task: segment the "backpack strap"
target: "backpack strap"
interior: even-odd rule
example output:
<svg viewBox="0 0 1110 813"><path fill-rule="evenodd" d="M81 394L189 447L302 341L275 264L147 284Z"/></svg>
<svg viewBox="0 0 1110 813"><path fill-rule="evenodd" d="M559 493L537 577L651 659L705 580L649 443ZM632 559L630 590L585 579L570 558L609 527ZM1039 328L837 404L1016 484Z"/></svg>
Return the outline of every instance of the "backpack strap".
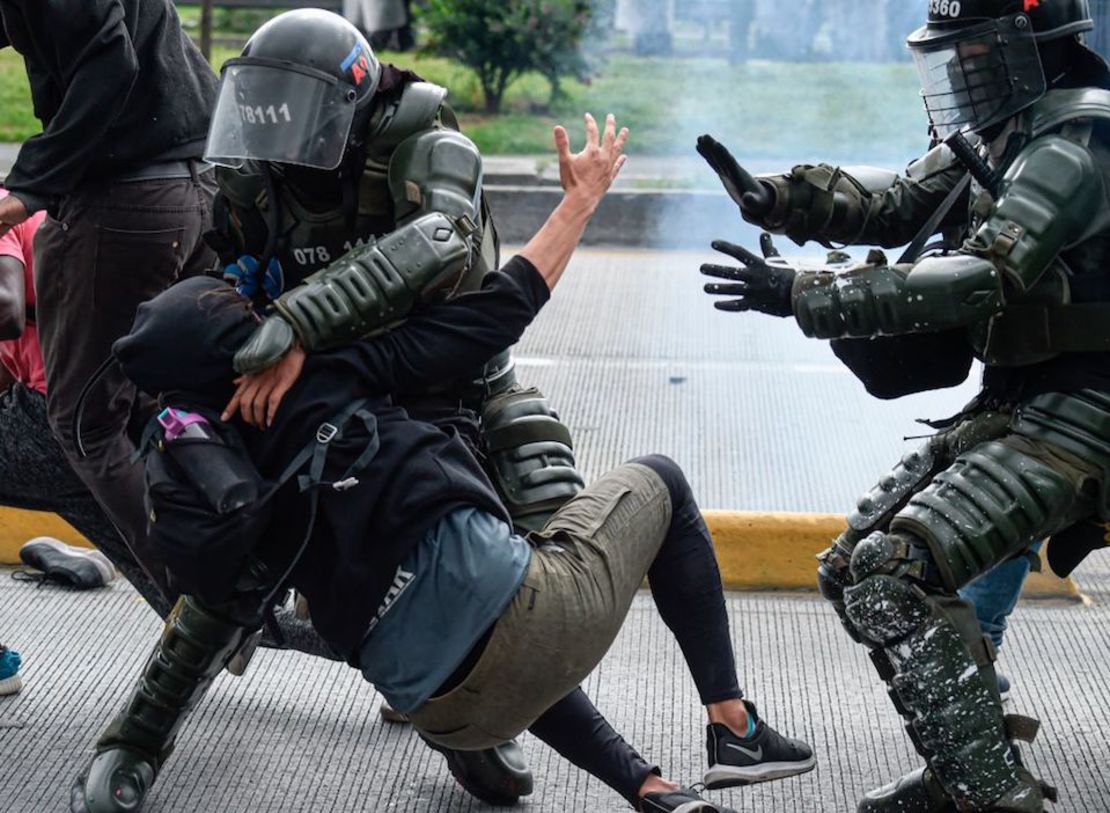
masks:
<svg viewBox="0 0 1110 813"><path fill-rule="evenodd" d="M303 556L315 529L321 487L327 486L337 491L347 490L358 483L356 475L366 468L380 448L376 418L367 408L368 399L359 399L351 403L330 420L320 425L313 440L303 448L285 468L269 491L260 499L267 502L307 464L310 472L297 478L299 490L309 495L309 513L307 527L301 543L282 575L275 583L263 604L265 617L269 619L272 615L275 598ZM332 482L324 481L322 477L330 445L337 438L342 437L343 429L353 417L358 417L371 435L364 449L339 480Z"/></svg>

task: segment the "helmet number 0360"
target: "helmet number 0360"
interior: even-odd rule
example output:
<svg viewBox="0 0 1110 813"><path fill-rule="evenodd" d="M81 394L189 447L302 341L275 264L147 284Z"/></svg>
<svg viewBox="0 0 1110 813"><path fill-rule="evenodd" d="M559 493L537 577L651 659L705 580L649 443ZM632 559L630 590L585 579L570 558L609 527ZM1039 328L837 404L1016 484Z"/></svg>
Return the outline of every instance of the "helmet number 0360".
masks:
<svg viewBox="0 0 1110 813"><path fill-rule="evenodd" d="M278 124L287 123L292 121L290 110L287 103L283 103L279 108L271 105L265 108L261 106L239 105L240 117L249 124Z"/></svg>
<svg viewBox="0 0 1110 813"><path fill-rule="evenodd" d="M954 17L959 17L962 7L960 0L930 0L930 11L934 14L942 16Z"/></svg>

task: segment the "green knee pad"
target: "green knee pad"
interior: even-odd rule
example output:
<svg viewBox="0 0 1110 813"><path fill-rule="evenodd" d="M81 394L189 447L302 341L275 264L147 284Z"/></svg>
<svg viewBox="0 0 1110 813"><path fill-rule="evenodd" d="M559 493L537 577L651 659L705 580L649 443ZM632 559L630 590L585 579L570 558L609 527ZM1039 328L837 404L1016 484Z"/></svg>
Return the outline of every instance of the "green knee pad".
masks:
<svg viewBox="0 0 1110 813"><path fill-rule="evenodd" d="M539 391L533 388L513 390L491 398L483 405L481 417L482 437L488 456L488 470L516 526L528 530L540 530L557 509L582 490L585 482L577 469L570 432Z"/></svg>
<svg viewBox="0 0 1110 813"><path fill-rule="evenodd" d="M913 496L891 523L891 531L919 539L931 552L941 582L947 591L954 592L1001 561L1021 551L1048 532L1073 503L1076 496L1071 480L1042 461L1033 458L1002 442L990 441L961 454L951 467L936 475L929 486Z"/></svg>

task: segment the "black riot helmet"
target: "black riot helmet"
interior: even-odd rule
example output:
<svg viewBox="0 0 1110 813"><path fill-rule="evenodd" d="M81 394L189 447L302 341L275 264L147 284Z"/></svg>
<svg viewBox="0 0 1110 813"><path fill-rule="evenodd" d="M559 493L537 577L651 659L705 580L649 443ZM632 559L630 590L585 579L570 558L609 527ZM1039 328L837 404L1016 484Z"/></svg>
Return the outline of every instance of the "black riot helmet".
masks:
<svg viewBox="0 0 1110 813"><path fill-rule="evenodd" d="M1012 116L1036 102L1045 94L1047 88L1039 45L1093 29L1088 0L929 0L929 22L909 36L907 41L922 81L922 93L932 126L940 139L960 130L979 132Z"/></svg>
<svg viewBox="0 0 1110 813"><path fill-rule="evenodd" d="M248 41L240 57L228 60L222 68L220 93L208 135L205 159L216 164L237 167L250 160L332 170L340 165L357 116L368 112L381 77L381 68L367 41L355 26L337 14L319 9L302 9L280 14L259 28Z"/></svg>

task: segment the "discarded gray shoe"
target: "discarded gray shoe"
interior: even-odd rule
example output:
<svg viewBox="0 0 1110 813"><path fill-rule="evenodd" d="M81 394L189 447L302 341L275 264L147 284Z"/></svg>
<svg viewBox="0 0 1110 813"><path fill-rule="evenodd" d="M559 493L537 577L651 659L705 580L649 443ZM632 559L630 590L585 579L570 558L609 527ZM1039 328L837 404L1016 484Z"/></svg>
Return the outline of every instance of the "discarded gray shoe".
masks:
<svg viewBox="0 0 1110 813"><path fill-rule="evenodd" d="M104 586L116 577L115 569L105 555L97 550L71 546L57 539L43 536L29 540L20 548L20 559L29 567L39 571L42 575L22 571L24 578L58 582L83 591Z"/></svg>

